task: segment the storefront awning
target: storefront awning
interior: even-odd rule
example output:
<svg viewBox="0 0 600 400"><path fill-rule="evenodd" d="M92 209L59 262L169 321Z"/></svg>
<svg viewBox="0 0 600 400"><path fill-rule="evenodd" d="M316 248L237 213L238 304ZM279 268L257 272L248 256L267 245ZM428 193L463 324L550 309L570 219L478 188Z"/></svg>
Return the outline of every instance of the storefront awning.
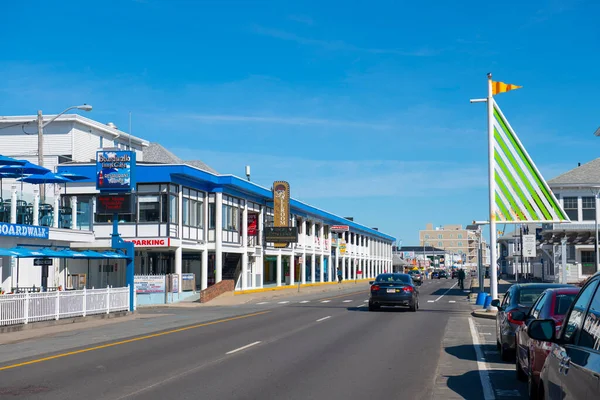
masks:
<svg viewBox="0 0 600 400"><path fill-rule="evenodd" d="M19 258L61 258L84 259L124 259L129 258L124 254L119 252L111 251L98 252L90 250L79 251L75 251L68 249L55 250L47 247L36 249L31 249L23 247L15 247L7 249L0 248L0 256L11 256Z"/></svg>

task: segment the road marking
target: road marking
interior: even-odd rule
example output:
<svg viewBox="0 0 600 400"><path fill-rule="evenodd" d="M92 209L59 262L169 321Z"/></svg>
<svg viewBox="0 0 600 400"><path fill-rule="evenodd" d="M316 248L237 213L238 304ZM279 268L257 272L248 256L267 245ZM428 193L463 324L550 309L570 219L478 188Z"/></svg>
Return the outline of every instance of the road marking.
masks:
<svg viewBox="0 0 600 400"><path fill-rule="evenodd" d="M316 320L316 322L320 322L325 320L331 318L331 316L327 316L325 317L324 317L320 319Z"/></svg>
<svg viewBox="0 0 600 400"><path fill-rule="evenodd" d="M435 302L437 302L439 300L445 295L459 283L457 281L455 284L451 286L447 291L446 289L446 292L436 299Z"/></svg>
<svg viewBox="0 0 600 400"><path fill-rule="evenodd" d="M449 303L455 303L457 302L453 300L449 300Z"/></svg>
<svg viewBox="0 0 600 400"><path fill-rule="evenodd" d="M301 304L304 304L310 302L307 300L303 300L305 301L300 301Z"/></svg>
<svg viewBox="0 0 600 400"><path fill-rule="evenodd" d="M356 295L363 293L368 293L368 291L355 291L357 292L353 292L339 295L325 298L321 300L330 300L342 297L344 297Z"/></svg>
<svg viewBox="0 0 600 400"><path fill-rule="evenodd" d="M342 302L346 303L351 302L354 300L345 300Z"/></svg>
<svg viewBox="0 0 600 400"><path fill-rule="evenodd" d="M261 302L257 303L257 305L269 304L268 303L270 302Z"/></svg>
<svg viewBox="0 0 600 400"><path fill-rule="evenodd" d="M254 342L236 349L228 352L226 354L228 355L244 350L248 348L256 345L262 343L259 341L255 341L257 342Z"/></svg>
<svg viewBox="0 0 600 400"><path fill-rule="evenodd" d="M272 311L262 311L255 313L249 314L213 321L185 327L179 328L172 330L143 336L93 347L83 349L59 354L51 356L0 367L0 371L2 371L52 360L66 357L89 352L117 346L140 341L163 336L184 331L231 321L243 319L270 313Z"/></svg>
<svg viewBox="0 0 600 400"><path fill-rule="evenodd" d="M428 303L434 303L434 300L428 300Z"/></svg>
<svg viewBox="0 0 600 400"><path fill-rule="evenodd" d="M370 300L365 300L362 302L366 303Z"/></svg>
<svg viewBox="0 0 600 400"><path fill-rule="evenodd" d="M328 303L331 301L329 300L325 300L321 301L321 303Z"/></svg>
<svg viewBox="0 0 600 400"><path fill-rule="evenodd" d="M282 302L278 302L278 304L286 304L290 302L288 301L280 301Z"/></svg>
<svg viewBox="0 0 600 400"><path fill-rule="evenodd" d="M473 345L476 353L477 361L477 365L479 373L480 382L482 386L484 398L486 400L494 400L495 398L494 394L492 391L492 385L489 374L489 369L484 357L479 340L478 333L474 322L472 317L469 317L469 325L471 333Z"/></svg>

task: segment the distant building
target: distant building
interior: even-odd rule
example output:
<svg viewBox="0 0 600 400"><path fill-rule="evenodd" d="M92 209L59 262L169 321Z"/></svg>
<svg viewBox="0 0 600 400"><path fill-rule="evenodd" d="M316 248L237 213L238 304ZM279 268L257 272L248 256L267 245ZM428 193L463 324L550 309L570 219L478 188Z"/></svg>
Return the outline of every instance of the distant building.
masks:
<svg viewBox="0 0 600 400"><path fill-rule="evenodd" d="M479 232L465 229L460 225L447 225L433 228L433 224L428 223L425 230L419 231L419 240L421 246L432 246L443 250L448 253L460 255L464 261L464 266L476 267L477 265L479 238ZM484 264L489 258L487 255L487 246L485 243L485 239L481 238Z"/></svg>

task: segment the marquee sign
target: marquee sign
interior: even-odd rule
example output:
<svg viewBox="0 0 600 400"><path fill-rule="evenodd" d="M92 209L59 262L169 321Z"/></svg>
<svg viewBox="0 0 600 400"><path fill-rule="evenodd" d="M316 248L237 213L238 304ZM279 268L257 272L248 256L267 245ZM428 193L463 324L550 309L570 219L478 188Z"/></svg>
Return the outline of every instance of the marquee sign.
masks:
<svg viewBox="0 0 600 400"><path fill-rule="evenodd" d="M275 181L273 184L274 219L274 227L280 228L285 227L289 227L290 209L289 210L290 192L290 187L288 182L282 181ZM274 242L274 247L282 248L288 246L289 240L283 240L279 242ZM296 239L292 242L297 242L297 231L296 234Z"/></svg>
<svg viewBox="0 0 600 400"><path fill-rule="evenodd" d="M136 161L136 154L134 151L112 150L103 150L97 152L96 159L96 188L102 192L111 191L128 192L135 188L134 172Z"/></svg>

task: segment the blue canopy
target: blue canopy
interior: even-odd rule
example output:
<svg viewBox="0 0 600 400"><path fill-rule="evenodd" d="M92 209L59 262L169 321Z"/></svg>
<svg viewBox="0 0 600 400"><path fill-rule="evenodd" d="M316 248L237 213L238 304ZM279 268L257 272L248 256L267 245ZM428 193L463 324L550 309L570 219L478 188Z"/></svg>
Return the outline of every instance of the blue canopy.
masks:
<svg viewBox="0 0 600 400"><path fill-rule="evenodd" d="M20 258L61 258L84 259L124 259L128 258L125 254L118 252L110 251L98 252L90 250L76 251L69 249L56 250L46 247L38 249L33 249L22 247L14 247L9 249L0 248L0 257L10 256Z"/></svg>
<svg viewBox="0 0 600 400"><path fill-rule="evenodd" d="M26 162L22 165L7 165L0 168L0 172L9 172L17 174L21 176L35 174L44 174L52 171L48 169L24 160L18 160Z"/></svg>
<svg viewBox="0 0 600 400"><path fill-rule="evenodd" d="M19 160L9 157L1 155L0 156L0 165L24 165L26 161L24 160Z"/></svg>
<svg viewBox="0 0 600 400"><path fill-rule="evenodd" d="M72 180L67 178L51 172L48 172L44 174L33 174L29 176L22 178L17 180L33 184L44 184L65 183L72 182Z"/></svg>
<svg viewBox="0 0 600 400"><path fill-rule="evenodd" d="M58 175L68 179L71 181L89 180L90 178L86 176L71 172L63 172L58 174L56 175Z"/></svg>

